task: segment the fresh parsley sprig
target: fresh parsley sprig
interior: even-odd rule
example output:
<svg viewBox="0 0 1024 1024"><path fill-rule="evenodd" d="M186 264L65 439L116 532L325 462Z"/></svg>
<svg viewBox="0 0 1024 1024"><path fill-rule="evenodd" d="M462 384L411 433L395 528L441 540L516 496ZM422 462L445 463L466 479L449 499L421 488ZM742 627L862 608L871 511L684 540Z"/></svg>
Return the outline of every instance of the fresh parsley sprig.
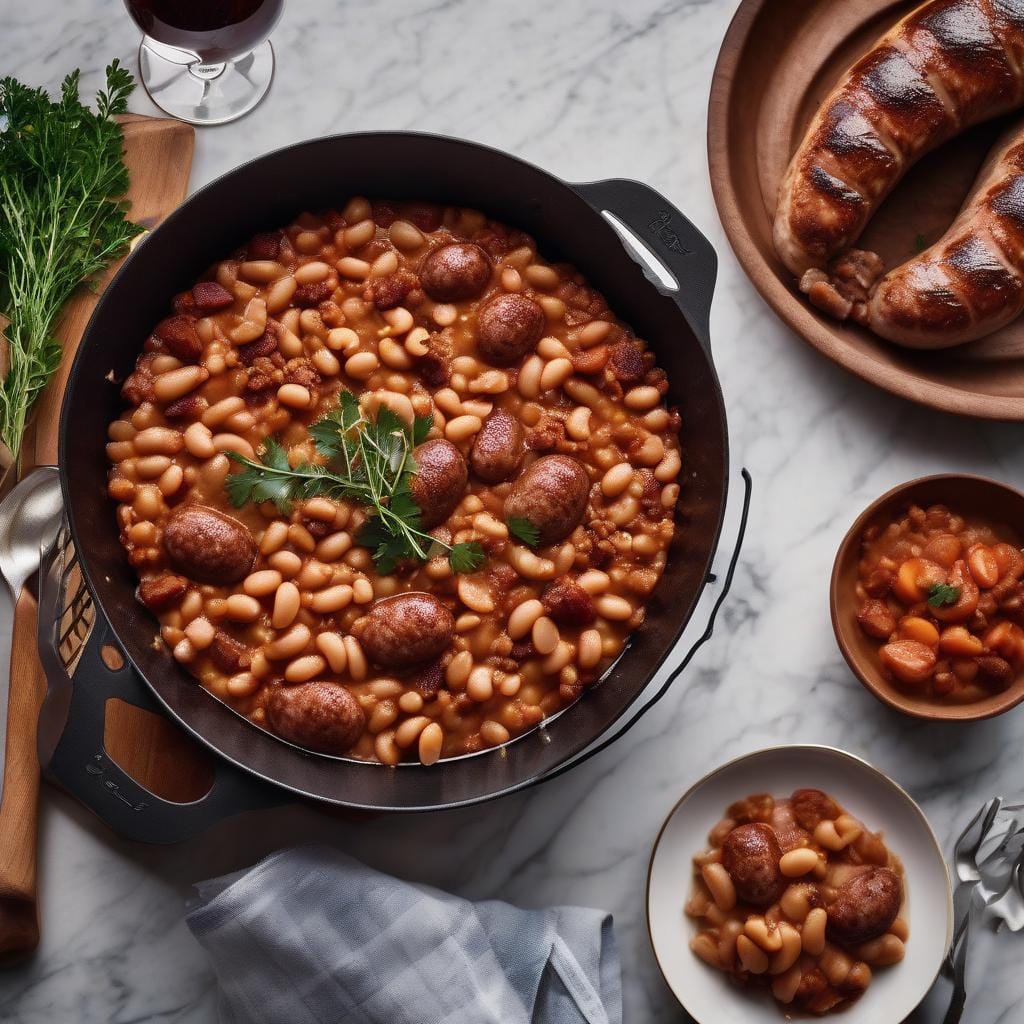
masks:
<svg viewBox="0 0 1024 1024"><path fill-rule="evenodd" d="M412 496L411 481L417 470L412 450L425 439L434 421L427 417L417 417L409 427L390 409L382 405L373 420L364 416L355 395L343 390L338 408L308 428L315 446L324 463L305 463L292 467L284 449L273 438L267 438L261 462L255 462L236 453L228 453L243 469L228 476L225 486L233 506L271 501L285 515L295 500L319 496L335 499L350 499L369 509L371 513L355 539L358 545L370 548L379 571L390 574L398 561L409 559L422 562L445 549L454 573L474 572L486 558L478 541L448 545L423 530L420 508Z"/></svg>
<svg viewBox="0 0 1024 1024"><path fill-rule="evenodd" d="M130 181L123 160L123 135L113 116L125 112L134 83L131 73L115 60L106 68L106 88L97 93L95 114L79 99L79 71L74 71L64 79L59 100L53 102L44 90L31 88L8 76L0 81L0 251L0 309L9 322L4 330L9 346L9 368L0 385L0 438L17 457L30 407L61 362L61 345L52 332L60 309L77 287L126 252L130 240L143 229L126 220L123 199Z"/></svg>

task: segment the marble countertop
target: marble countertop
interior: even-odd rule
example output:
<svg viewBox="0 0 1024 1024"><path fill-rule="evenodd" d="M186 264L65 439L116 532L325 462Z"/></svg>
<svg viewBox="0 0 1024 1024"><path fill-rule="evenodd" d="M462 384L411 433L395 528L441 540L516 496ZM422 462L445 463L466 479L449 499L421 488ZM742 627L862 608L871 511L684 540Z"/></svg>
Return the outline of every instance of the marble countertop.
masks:
<svg viewBox="0 0 1024 1024"><path fill-rule="evenodd" d="M572 181L620 176L640 178L671 197L716 244L722 263L712 319L715 354L728 406L734 466L747 465L756 479L751 523L734 590L713 641L702 650L656 714L587 765L538 790L479 808L439 814L350 822L298 806L244 816L177 848L145 848L119 842L77 805L44 787L41 829L42 946L29 965L0 973L0 1020L11 1024L215 1021L217 992L205 956L183 923L183 903L194 881L248 865L279 846L316 839L335 844L378 868L477 897L496 897L531 906L573 902L612 910L621 949L627 1022L683 1020L650 952L644 918L644 881L653 838L667 812L691 782L724 759L773 743L816 742L844 746L889 772L921 802L946 846L983 798L995 793L1024 795L1024 712L969 726L921 725L886 709L857 685L837 650L828 618L826 584L836 546L853 518L871 499L902 480L931 471L970 470L1024 485L1020 427L963 420L918 408L852 378L798 341L773 317L739 269L719 226L709 189L704 141L706 101L713 63L737 0L521 0L515 5L457 0L395 0L376 4L290 0L274 38L278 75L266 102L242 123L198 132L192 187L270 149L320 134L382 128L435 130L502 147ZM7 4L0 50L5 73L53 88L70 68L81 64L86 92L113 55L134 66L138 35L119 0L64 0L57 19L51 4ZM964 1020L970 1024L1024 1020L1020 941L1001 936L981 962L984 975ZM938 1022L944 987L918 1019ZM139 112L155 112L140 90L130 105Z"/></svg>

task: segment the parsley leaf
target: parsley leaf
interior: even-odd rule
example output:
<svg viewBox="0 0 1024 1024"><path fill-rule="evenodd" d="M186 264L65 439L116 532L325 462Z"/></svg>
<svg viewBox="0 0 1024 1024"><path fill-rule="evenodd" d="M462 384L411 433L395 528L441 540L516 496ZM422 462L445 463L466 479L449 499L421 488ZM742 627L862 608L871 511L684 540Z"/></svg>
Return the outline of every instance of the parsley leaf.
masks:
<svg viewBox="0 0 1024 1024"><path fill-rule="evenodd" d="M538 527L526 517L509 517L506 524L511 534L531 548L536 548L539 542L540 532Z"/></svg>
<svg viewBox="0 0 1024 1024"><path fill-rule="evenodd" d="M352 499L370 511L356 538L356 543L371 550L378 569L385 574L392 572L400 561L423 561L447 550L452 570L459 573L476 571L485 560L485 552L477 541L450 545L424 531L420 507L413 497L411 483L417 469L412 450L433 426L432 418L418 417L410 427L388 407L381 406L372 420L364 416L355 395L343 390L338 407L308 428L322 463L306 463L291 467L285 450L274 438L267 438L259 463L232 452L230 457L243 468L227 477L225 485L233 506L272 501L282 513L288 513L294 500L318 496Z"/></svg>
<svg viewBox="0 0 1024 1024"><path fill-rule="evenodd" d="M928 591L928 604L934 608L940 608L954 605L959 600L961 591L960 587L942 583L938 583L931 586Z"/></svg>
<svg viewBox="0 0 1024 1024"><path fill-rule="evenodd" d="M472 573L484 563L486 556L482 545L475 541L458 543L449 551L449 560L452 570L457 573Z"/></svg>
<svg viewBox="0 0 1024 1024"><path fill-rule="evenodd" d="M417 416L414 418L412 439L415 447L421 444L426 438L434 424L433 418L429 416Z"/></svg>
<svg viewBox="0 0 1024 1024"><path fill-rule="evenodd" d="M33 89L10 77L0 78L0 312L6 316L6 371L0 384L0 438L17 457L30 408L61 362L62 348L53 330L62 306L81 283L99 273L128 250L130 242L143 228L126 220L124 197L129 185L121 126L111 116L124 112L134 84L130 72L115 60L106 68L106 88L97 94L97 114L84 105L79 98L79 71L67 75L56 102L42 89Z"/></svg>

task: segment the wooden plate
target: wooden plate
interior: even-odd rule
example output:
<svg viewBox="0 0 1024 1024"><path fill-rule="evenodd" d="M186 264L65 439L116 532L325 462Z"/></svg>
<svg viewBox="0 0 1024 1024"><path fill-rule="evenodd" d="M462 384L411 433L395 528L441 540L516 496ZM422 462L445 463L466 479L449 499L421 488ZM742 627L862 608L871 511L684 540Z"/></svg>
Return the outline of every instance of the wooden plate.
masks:
<svg viewBox="0 0 1024 1024"><path fill-rule="evenodd" d="M779 183L811 117L842 73L917 2L890 0L743 0L725 37L715 71L710 98L708 140L712 186L722 223L743 268L766 301L795 332L842 367L890 392L939 410L994 419L1024 421L1024 318L978 342L945 351L918 352L894 346L858 326L834 322L808 305L774 252L772 222ZM879 252L888 266L895 266L940 237L952 222L995 138L1015 120L1010 117L979 126L925 157L907 176L878 212L861 238L864 246Z"/></svg>

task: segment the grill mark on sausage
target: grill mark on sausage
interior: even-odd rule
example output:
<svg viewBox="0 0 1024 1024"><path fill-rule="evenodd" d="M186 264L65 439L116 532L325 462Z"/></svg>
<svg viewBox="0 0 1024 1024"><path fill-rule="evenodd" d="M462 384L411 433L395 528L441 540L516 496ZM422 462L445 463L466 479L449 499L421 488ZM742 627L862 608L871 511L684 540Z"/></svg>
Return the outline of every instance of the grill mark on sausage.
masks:
<svg viewBox="0 0 1024 1024"><path fill-rule="evenodd" d="M972 0L956 0L951 4L924 11L913 20L932 34L945 56L955 56L967 60L978 60L990 55L997 45L987 17Z"/></svg>
<svg viewBox="0 0 1024 1024"><path fill-rule="evenodd" d="M1007 25L1016 28L1024 28L1024 9L1018 0L990 0L990 6L994 15Z"/></svg>
<svg viewBox="0 0 1024 1024"><path fill-rule="evenodd" d="M845 205L857 207L865 205L865 200L858 192L836 177L830 174L819 165L815 165L810 171L810 181L817 190L824 195Z"/></svg>
<svg viewBox="0 0 1024 1024"><path fill-rule="evenodd" d="M868 56L858 65L859 83L881 108L893 114L911 113L917 118L923 108L934 109L941 104L933 88L902 51L890 46Z"/></svg>
<svg viewBox="0 0 1024 1024"><path fill-rule="evenodd" d="M1024 175L1016 175L990 193L989 205L992 212L1010 222L1015 229L1024 230Z"/></svg>
<svg viewBox="0 0 1024 1024"><path fill-rule="evenodd" d="M1017 300L1024 286L1017 275L1010 270L984 238L969 234L946 249L943 261L964 303L976 317L989 317L1006 304Z"/></svg>

